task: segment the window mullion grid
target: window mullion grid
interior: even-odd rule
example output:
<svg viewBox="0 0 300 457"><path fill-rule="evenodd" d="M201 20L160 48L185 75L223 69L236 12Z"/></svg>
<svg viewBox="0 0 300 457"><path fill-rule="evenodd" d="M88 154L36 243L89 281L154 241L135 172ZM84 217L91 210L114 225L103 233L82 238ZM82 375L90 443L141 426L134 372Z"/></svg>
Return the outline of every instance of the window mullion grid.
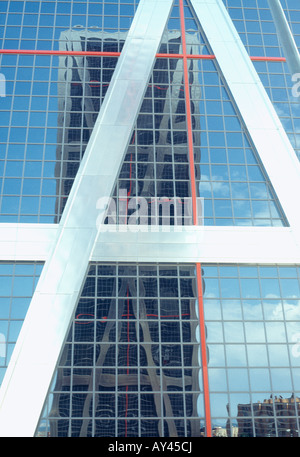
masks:
<svg viewBox="0 0 300 457"><path fill-rule="evenodd" d="M142 436L141 415L141 385L140 370L141 372L140 357L141 344L140 337L141 330L140 321L140 308L139 304L140 298L140 287L139 275L140 273L138 264L136 264L136 297L133 298L133 300L136 300L136 316L132 316L136 321L135 326L136 330L137 344L137 366L136 370L137 376L137 400L139 415L137 419L138 423L138 436ZM134 310L134 305L133 308Z"/></svg>
<svg viewBox="0 0 300 457"><path fill-rule="evenodd" d="M180 22L182 42L183 62L183 74L186 112L186 116L188 140L188 149L191 189L192 203L193 225L198 225L197 205L194 157L193 138L190 93L188 67L188 63L186 49L185 22L184 13L184 7L183 0L179 0ZM204 316L203 299L202 280L201 265L198 261L196 264L196 278L199 318L200 344L202 367L202 375L204 394L205 422L206 436L211 436L212 432L211 427L210 398L208 376L208 363L206 349L206 344L205 327Z"/></svg>
<svg viewBox="0 0 300 457"><path fill-rule="evenodd" d="M264 306L262 306L263 323L264 333L265 342L267 359L267 367L269 375L270 383L271 393L274 394L273 384L273 380L271 374L271 369L269 353L266 335L266 330L265 325L266 319L264 313ZM258 267L259 288L259 290L262 302L263 302L263 293L262 289L260 271ZM277 429L277 422L275 413L274 402L272 404L274 423L276 432L276 436L278 436ZM254 410L253 405L254 407L254 403L255 402L251 401L252 412L253 416L254 428L254 437L255 435L255 417ZM249 363L247 360L248 365L249 367ZM271 396L274 397L274 395ZM277 276L278 278L278 273Z"/></svg>
<svg viewBox="0 0 300 457"><path fill-rule="evenodd" d="M182 311L181 296L182 298L181 287L180 269L177 264L176 270L177 268L178 291L178 298L177 296L178 304L178 314L179 312L178 321L180 338L181 344L180 343L181 353L181 360L182 386L183 408L184 413L183 413L184 431L185 435L183 436L188 436L187 420L186 407L186 400L185 379L185 375L184 352L184 347L183 330ZM193 377L193 372L194 368L192 364L191 369L192 375ZM191 339L196 336L191 334ZM191 330L191 321L189 321L190 328ZM189 318L191 320L191 312ZM192 359L193 362L193 356Z"/></svg>
<svg viewBox="0 0 300 457"><path fill-rule="evenodd" d="M290 370L290 375L292 390L294 393L297 390L294 385L294 381L291 368L292 366L291 354L290 353L289 347L288 332L286 322L285 314L283 306L283 303L285 299L282 288L280 272L278 265L276 267L279 286L280 295L280 299L282 310L282 316L284 331L287 350L288 362L288 366L286 369ZM273 405L274 411L274 416L276 417L275 424L277 424L277 417L279 420L280 416L276 414L276 405L274 401ZM280 436L280 429L276 431L276 436ZM295 412L295 408L292 415L290 416L296 416L297 413ZM265 320L264 322L264 328L265 326ZM268 349L268 344L267 347Z"/></svg>
<svg viewBox="0 0 300 457"><path fill-rule="evenodd" d="M93 365L91 368L92 383L92 388L91 397L92 397L91 413L89 414L90 420L92 424L91 429L91 435L94 436L96 428L95 420L96 414L95 415L96 405L96 397L98 396L96 392L96 377L97 355L97 336L96 332L97 326L97 310L96 306L98 294L97 268L95 265L95 293L93 299L94 303L93 305L94 309L93 316L93 344L94 348L93 353L93 359L94 357ZM87 391L87 398L89 394ZM100 356L100 352L98 356Z"/></svg>
<svg viewBox="0 0 300 457"><path fill-rule="evenodd" d="M176 185L175 164L174 138L174 127L173 122L175 114L175 106L173 98L173 81L171 79L170 58L167 59L168 64L167 68L169 85L169 89L166 96L170 99L165 102L169 104L170 119L169 134L170 132L171 141L170 145L172 162L171 161L172 169L172 176L173 194L174 200L177 199ZM174 209L174 218L178 217L177 216L177 206L175 202ZM164 224L164 221L161 222Z"/></svg>
<svg viewBox="0 0 300 457"><path fill-rule="evenodd" d="M116 302L116 306L115 321L116 319L115 327L116 325L115 334L115 368L114 366L115 374L115 426L116 436L118 436L119 427L118 414L118 362L119 344L118 340L119 328L119 296L118 277L119 271L118 267L118 263L116 263L115 272L116 270L116 275L115 279L116 283L115 291L116 299L115 297Z"/></svg>
<svg viewBox="0 0 300 457"><path fill-rule="evenodd" d="M77 325L73 322L71 329L72 329L72 335L70 345L71 343L71 352L72 350L71 357L70 378L70 388L69 413L70 415L68 419L69 426L68 427L68 436L71 437L72 435L72 428L73 408L73 404L72 406L73 400L73 389L74 381L73 383L74 377L74 367L76 366L74 362L75 362L75 347L76 343L75 338L75 325Z"/></svg>
<svg viewBox="0 0 300 457"><path fill-rule="evenodd" d="M160 436L163 437L165 436L164 431L165 427L164 425L165 421L164 410L164 383L163 378L164 374L162 368L162 349L161 326L161 297L160 293L161 289L160 284L160 276L159 267L160 266L156 265L156 277L158 297L158 340L159 352L158 350L159 358L159 365L157 369L159 372L159 379L161 380L160 385L160 401L161 409L160 413L161 419L161 431ZM153 394L156 395L158 394Z"/></svg>

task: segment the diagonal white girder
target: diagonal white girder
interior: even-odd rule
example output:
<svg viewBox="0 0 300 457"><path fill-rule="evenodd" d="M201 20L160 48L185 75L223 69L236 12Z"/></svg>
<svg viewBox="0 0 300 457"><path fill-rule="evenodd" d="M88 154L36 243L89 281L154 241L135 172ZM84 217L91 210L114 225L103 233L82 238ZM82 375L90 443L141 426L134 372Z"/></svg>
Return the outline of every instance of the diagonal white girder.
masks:
<svg viewBox="0 0 300 457"><path fill-rule="evenodd" d="M86 273L90 256L98 233L99 215L97 208L97 200L101 197L111 195L130 137L151 73L162 35L169 16L173 0L141 0L96 123L58 228L52 251L47 259L19 336L0 391L0 436L34 436L41 412L67 332L69 328L76 304Z"/></svg>

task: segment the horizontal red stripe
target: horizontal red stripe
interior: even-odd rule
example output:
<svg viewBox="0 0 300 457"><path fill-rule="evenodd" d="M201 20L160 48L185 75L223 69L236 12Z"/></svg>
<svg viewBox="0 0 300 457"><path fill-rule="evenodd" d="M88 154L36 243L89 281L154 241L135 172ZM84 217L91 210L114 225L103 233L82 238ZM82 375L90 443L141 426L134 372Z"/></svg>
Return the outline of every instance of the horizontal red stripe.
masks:
<svg viewBox="0 0 300 457"><path fill-rule="evenodd" d="M202 59L211 60L215 59L215 57L214 55L198 54L186 54L187 59ZM156 54L157 59L158 58L182 58L185 56L182 54L177 54L160 53Z"/></svg>
<svg viewBox="0 0 300 457"><path fill-rule="evenodd" d="M286 60L286 58L282 57L275 57L257 56L250 56L250 59L253 61L268 61L281 62L285 62Z"/></svg>
<svg viewBox="0 0 300 457"><path fill-rule="evenodd" d="M80 51L71 51L63 50L65 51L47 50L40 50L0 49L0 54L7 54L30 55L57 55L61 56L65 55L82 56L114 57L118 57L122 54L119 52L112 52ZM250 60L255 61L285 62L287 58L280 57L254 56L250 56ZM188 59L196 59L211 60L215 59L215 55L191 54L187 54L186 57ZM157 53L155 58L183 58L183 54L161 53Z"/></svg>
<svg viewBox="0 0 300 457"><path fill-rule="evenodd" d="M120 56L121 52L106 52L86 51L71 51L63 50L65 51L53 50L29 50L21 49L23 50L11 49L1 49L0 54L9 54L32 55L64 55L93 56L116 57Z"/></svg>

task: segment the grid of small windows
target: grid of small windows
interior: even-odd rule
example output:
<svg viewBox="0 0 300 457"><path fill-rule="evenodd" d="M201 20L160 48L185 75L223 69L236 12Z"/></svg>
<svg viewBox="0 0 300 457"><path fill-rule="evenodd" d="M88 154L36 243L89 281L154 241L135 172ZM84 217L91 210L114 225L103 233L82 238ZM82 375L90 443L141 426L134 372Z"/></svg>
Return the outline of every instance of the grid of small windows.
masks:
<svg viewBox="0 0 300 457"><path fill-rule="evenodd" d="M74 321L60 361L55 379L38 432L49 436L199 436L203 434L203 400L201 392L199 342L195 281L195 269L193 265L121 264L91 264L76 311Z"/></svg>
<svg viewBox="0 0 300 457"><path fill-rule="evenodd" d="M276 29L267 1L243 1L223 0L225 5L242 40L250 56L285 57L280 50L280 44L276 35ZM298 157L300 159L300 141L298 125L299 123L299 103L300 91L296 84L300 79L293 80L286 62L254 62L253 63L271 99ZM300 26L299 5L297 0L282 0L282 5L296 42L300 47ZM256 24L252 24L259 29L255 33L247 25L246 17L250 17L253 16L252 21L257 17ZM256 38L259 48L255 48L252 44Z"/></svg>
<svg viewBox="0 0 300 457"><path fill-rule="evenodd" d="M31 300L34 291L42 269L43 265L39 263L2 263L0 265L0 384L1 384L14 347Z"/></svg>
<svg viewBox="0 0 300 457"><path fill-rule="evenodd" d="M38 56L2 56L2 69L7 78L6 85L7 94L2 103L1 162L1 222L53 222L55 214L56 190L55 170L56 162L57 123L58 111L57 82L49 82L49 76L51 65L52 57ZM33 72L37 81L33 80ZM52 67L52 74L56 71ZM17 75L17 81L13 80Z"/></svg>
<svg viewBox="0 0 300 457"><path fill-rule="evenodd" d="M199 354L198 315L196 309L194 265L132 264L92 264L80 299L73 324L38 431L40 435L57 436L169 436L171 428L180 436L198 436L203 434L203 417L201 369ZM209 394L214 436L299 436L300 393L299 389L300 363L299 339L300 331L300 267L295 265L278 266L202 264L206 337L208 354ZM164 403L164 414L160 414Z"/></svg>
<svg viewBox="0 0 300 457"><path fill-rule="evenodd" d="M201 154L200 173L200 196L204 197L205 220L207 225L285 225L284 217L274 192L253 145L250 140L245 127L240 119L232 98L217 70L216 64L212 61L206 60L199 60L194 76L198 89L197 94L201 94L200 100L194 100L195 105L199 103L200 122L195 122L193 129L195 135L200 135Z"/></svg>
<svg viewBox="0 0 300 457"><path fill-rule="evenodd" d="M187 125L185 109L184 90L182 67L182 61L177 59L157 59L137 120L132 136L131 143L128 148L125 157L114 193L115 198L120 196L124 191L128 199L135 197L144 197L150 204L153 198L182 199L191 195L190 188L190 178L187 148ZM199 177L200 152L199 147L195 159L197 163L196 169L197 175ZM127 215L130 217L130 210Z"/></svg>
<svg viewBox="0 0 300 457"><path fill-rule="evenodd" d="M223 1L244 45L251 56L269 56L278 57L282 56L282 50L277 36L276 29L269 7L268 0L223 0Z"/></svg>
<svg viewBox="0 0 300 457"><path fill-rule="evenodd" d="M116 58L78 58L66 57L59 60L58 56L35 55L1 55L1 72L5 78L5 97L1 97L0 180L1 197L0 202L0 222L33 222L48 223L57 222L62 212L95 120L116 63ZM120 36L128 31L138 4L138 0L121 0L104 2L48 1L0 1L0 25L1 47L6 49L39 50L61 50L62 42L66 40L65 31L71 27L77 38L72 41L70 50L89 51L121 51L124 41ZM118 40L93 40L93 32L113 32L118 36ZM66 66L74 72L72 84L68 84L66 76Z"/></svg>
<svg viewBox="0 0 300 457"><path fill-rule="evenodd" d="M189 70L194 149L195 171L199 197L204 198L204 225L239 225L274 226L286 225L285 219L276 197L253 146L248 138L246 130L240 120L231 97L222 80L213 61L204 59L193 59L188 62ZM130 201L132 197L179 199L191 196L189 163L187 141L187 127L182 68L182 61L175 59L157 59L154 69L125 158L114 194L120 205L121 197ZM136 212L136 204L126 216ZM190 223L188 216L182 223ZM166 217L172 222L169 212Z"/></svg>
<svg viewBox="0 0 300 457"><path fill-rule="evenodd" d="M0 1L0 17L1 47L5 49L24 49L57 50L59 46L60 35L62 31L72 28L96 29L111 32L126 31L130 28L139 0L95 1L87 1L83 2L67 0L68 1L57 1L53 0L41 1L12 1Z"/></svg>
<svg viewBox="0 0 300 457"><path fill-rule="evenodd" d="M3 100L2 144L0 144L0 165L2 192L0 220L4 222L57 222L61 215L117 60L117 57L81 57L31 56L3 55L2 67L7 80L7 95ZM200 196L205 198L206 225L281 225L285 223L273 193L254 156L224 87L212 62L194 60L189 63L194 131L195 171L200 188ZM158 58L126 157L116 192L124 188L131 196L181 198L190 196L185 106L182 67L182 60ZM121 51L126 35L77 30L61 33L61 42L66 50ZM189 8L185 5L188 53L211 53ZM181 51L179 32L173 30L179 26L179 10L177 2L174 7L160 48L161 52L177 53Z"/></svg>
<svg viewBox="0 0 300 457"><path fill-rule="evenodd" d="M300 106L299 101L300 95L300 91L296 86L296 81L293 82L288 68L286 62L254 62L255 67L264 86L269 96L293 147L299 159L300 159L300 136L299 132L300 114Z"/></svg>
<svg viewBox="0 0 300 457"><path fill-rule="evenodd" d="M75 57L3 55L1 69L6 78L6 97L1 99L0 186L1 191L0 206L0 222L34 222L49 223L57 221L57 217L62 211L84 152L95 121L117 61L117 57ZM106 49L112 45L109 40L103 44L90 40L86 42L92 50L99 44ZM66 66L73 71L71 77L67 74Z"/></svg>
<svg viewBox="0 0 300 457"><path fill-rule="evenodd" d="M205 320L207 331L207 343L209 354L209 377L212 423L214 428L218 427L228 436L299 436L300 393L299 388L300 365L299 348L300 322L300 268L295 266L219 265L204 265L205 292L204 297Z"/></svg>
<svg viewBox="0 0 300 457"><path fill-rule="evenodd" d="M281 4L284 10L287 19L295 40L297 46L300 51L300 19L299 2L296 0L281 0Z"/></svg>
<svg viewBox="0 0 300 457"><path fill-rule="evenodd" d="M91 134L98 114L118 60L118 56L84 56L60 57L60 66L58 76L59 81L58 88L59 93L58 110L58 131L56 157L57 161L55 171L55 175L57 179L57 193L59 197L56 203L57 220L61 215ZM72 50L95 52L108 52L117 53L121 52L126 39L126 34L114 34L98 32L74 31L68 30L61 35L61 50L65 51Z"/></svg>

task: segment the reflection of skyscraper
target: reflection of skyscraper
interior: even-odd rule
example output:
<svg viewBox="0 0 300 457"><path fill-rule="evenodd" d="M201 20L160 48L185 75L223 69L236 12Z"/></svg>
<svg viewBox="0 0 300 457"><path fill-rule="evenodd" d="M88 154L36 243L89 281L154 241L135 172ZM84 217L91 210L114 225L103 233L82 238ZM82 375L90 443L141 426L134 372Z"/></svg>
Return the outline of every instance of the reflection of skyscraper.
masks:
<svg viewBox="0 0 300 457"><path fill-rule="evenodd" d="M187 142L186 109L185 105L182 60L177 58L170 59L158 58L155 63L151 79L142 104L137 122L120 171L119 180L113 195L117 198L120 191L126 190L128 197L145 197L150 204L152 197L180 198L191 197ZM56 170L57 182L57 194L61 196L57 201L56 209L58 221L61 215L100 108L110 83L118 58L114 53L120 53L127 35L96 32L90 32L83 29L62 32L60 39L60 47L62 51L83 51L107 53L107 56L64 56L60 58L59 95L58 141ZM200 175L200 131L199 102L192 102L200 99L199 85L192 85L196 76L193 72L196 68L195 62L191 61L189 71L193 128L197 131L194 135L194 155L196 179L199 183ZM161 40L160 53L170 53L175 55L181 53L181 42L180 33L173 32ZM190 34L188 53L198 52L201 47L196 35Z"/></svg>
<svg viewBox="0 0 300 457"><path fill-rule="evenodd" d="M77 309L74 324L60 362L50 420L52 436L70 435L77 436L199 436L201 427L198 410L200 357L197 342L196 288L194 266L160 266L158 272L155 264L142 267L126 265L95 265L91 266ZM182 61L176 58L170 60L159 57L156 62L120 172L118 181L113 194L117 203L121 192L129 199L133 197L144 197L150 206L153 199L184 199L191 196ZM61 111L56 171L61 194L66 198L71 186L117 62L117 57L73 56L61 59L60 80ZM124 41L118 34L86 33L86 30L64 32L61 37L61 46L70 50L119 52ZM193 61L189 68L192 118L198 133L194 135L194 144L196 179L200 180L200 152L199 103L192 101L199 98L193 83ZM162 40L160 52L171 50L175 54L180 54L181 38L178 32ZM65 202L57 199L57 210L60 215ZM196 37L189 40L199 47ZM62 419L65 415L70 416L71 422ZM87 419L96 416L94 421Z"/></svg>
<svg viewBox="0 0 300 457"><path fill-rule="evenodd" d="M198 325L195 298L195 279L192 274L193 266L160 266L154 265L135 266L121 265L91 265L87 279L77 309L73 327L69 335L58 369L52 407L49 416L52 436L199 436L201 425L199 414L199 354L196 331Z"/></svg>
<svg viewBox="0 0 300 457"><path fill-rule="evenodd" d="M57 201L56 209L58 221L62 213L74 179L83 156L97 116L106 93L117 62L118 57L106 56L96 57L91 55L79 56L61 56L60 61L58 91L59 97L58 140L56 174L58 195L62 195ZM80 29L61 33L60 41L60 50L118 53L122 50L126 34L116 36L112 34L88 32Z"/></svg>

